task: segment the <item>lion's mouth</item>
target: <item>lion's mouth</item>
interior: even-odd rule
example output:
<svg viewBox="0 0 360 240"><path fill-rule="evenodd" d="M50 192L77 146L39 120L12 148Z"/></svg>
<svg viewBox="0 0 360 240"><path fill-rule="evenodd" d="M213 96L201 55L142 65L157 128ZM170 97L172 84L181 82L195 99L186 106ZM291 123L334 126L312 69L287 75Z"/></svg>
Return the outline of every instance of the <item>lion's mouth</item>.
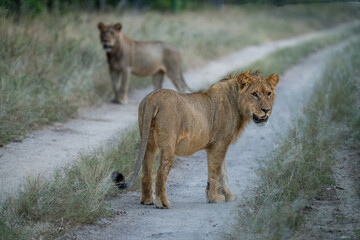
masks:
<svg viewBox="0 0 360 240"><path fill-rule="evenodd" d="M112 46L105 44L104 43L103 48L106 50L104 51L110 52L112 50Z"/></svg>
<svg viewBox="0 0 360 240"><path fill-rule="evenodd" d="M253 121L257 124L266 123L268 119L268 117L269 116L265 115L262 117L258 117L257 115L253 114Z"/></svg>

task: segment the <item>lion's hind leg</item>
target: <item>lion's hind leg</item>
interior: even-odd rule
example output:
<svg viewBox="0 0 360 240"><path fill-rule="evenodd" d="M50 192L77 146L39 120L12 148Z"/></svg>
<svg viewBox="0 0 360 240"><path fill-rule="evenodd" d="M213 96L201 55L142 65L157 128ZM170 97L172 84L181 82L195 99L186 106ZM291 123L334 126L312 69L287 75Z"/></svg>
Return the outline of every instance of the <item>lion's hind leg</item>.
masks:
<svg viewBox="0 0 360 240"><path fill-rule="evenodd" d="M179 92L184 93L186 89L186 87L183 83L180 72L178 71L174 71L170 69L169 69L167 73L167 75L176 88Z"/></svg>
<svg viewBox="0 0 360 240"><path fill-rule="evenodd" d="M175 149L167 149L165 150L161 149L161 153L160 151L161 157L160 164L157 172L156 185L156 193L155 206L158 208L162 208L169 209L170 207L170 203L167 199L166 192L166 181L171 168L173 162Z"/></svg>
<svg viewBox="0 0 360 240"><path fill-rule="evenodd" d="M167 69L166 74L179 92L183 93L187 90L191 92L193 91L188 86L185 81L182 73L181 68L176 68L170 67L168 68Z"/></svg>
<svg viewBox="0 0 360 240"><path fill-rule="evenodd" d="M149 135L149 137L146 151L144 160L142 166L143 171L142 186L142 194L140 203L146 205L153 205L154 203L152 187L152 169L154 160L154 156L157 148L153 137L153 131L151 131Z"/></svg>
<svg viewBox="0 0 360 240"><path fill-rule="evenodd" d="M162 87L162 85L164 77L164 73L163 71L159 71L152 76L152 80L155 90L163 88Z"/></svg>

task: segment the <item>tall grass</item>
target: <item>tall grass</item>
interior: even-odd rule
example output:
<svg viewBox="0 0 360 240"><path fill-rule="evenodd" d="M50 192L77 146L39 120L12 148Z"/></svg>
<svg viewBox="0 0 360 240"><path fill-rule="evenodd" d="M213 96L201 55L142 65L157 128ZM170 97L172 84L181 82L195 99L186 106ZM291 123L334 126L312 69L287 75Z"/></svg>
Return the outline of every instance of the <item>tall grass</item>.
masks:
<svg viewBox="0 0 360 240"><path fill-rule="evenodd" d="M271 160L263 160L257 172L259 179L258 185L254 190L253 196L245 200L245 204L239 208L239 216L238 225L234 230L231 239L293 239L295 231L301 227L303 222L305 209L311 202L314 197L322 191L323 186L334 184L332 169L336 160L333 155L333 151L338 147L343 135L339 133L338 123L354 118L355 100L359 92L358 83L360 73L358 69L360 62L360 41L347 47L344 52L332 59L327 68L320 83L316 86L310 103L305 107L303 115L298 117L293 128Z"/></svg>
<svg viewBox="0 0 360 240"><path fill-rule="evenodd" d="M3 235L8 236L18 236L24 239L54 239L63 235L68 230L82 224L90 224L102 217L108 217L113 214L107 207L106 199L116 194L118 190L111 181L110 177L112 172L116 169L122 172L131 172L137 159L139 136L138 131L134 129L123 133L108 146L94 150L90 153L83 153L73 165L56 169L51 179L40 177L28 179L14 196L7 197L0 209L0 230L5 229L0 234L2 240Z"/></svg>
<svg viewBox="0 0 360 240"><path fill-rule="evenodd" d="M95 90L97 84L91 80L100 64L98 54L90 48L80 47L79 41L68 39L60 33L66 26L55 22L55 19L48 18L46 23L36 20L23 19L20 24L15 24L2 17L0 21L0 30L2 34L0 42L0 145L3 145L21 135L28 130L38 128L43 125L56 121L63 121L70 117L75 116L78 108L96 103L104 92Z"/></svg>
<svg viewBox="0 0 360 240"><path fill-rule="evenodd" d="M185 69L197 67L209 60L225 55L248 45L252 45L301 34L358 18L360 4L348 3L334 3L319 5L296 5L279 7L246 5L219 10L209 9L201 11L186 11L180 14L161 14L153 12L142 14L135 14L70 12L62 15L55 13L43 13L36 17L23 16L15 21L5 16L4 11L0 10L0 147L14 140L20 140L25 133L56 121L63 121L76 115L79 109L110 99L112 92L104 53L100 45L96 23L102 21L109 23L119 21L123 23L125 33L137 40L163 40L174 44L181 50ZM151 83L150 79L141 79L133 77L130 88L142 87Z"/></svg>

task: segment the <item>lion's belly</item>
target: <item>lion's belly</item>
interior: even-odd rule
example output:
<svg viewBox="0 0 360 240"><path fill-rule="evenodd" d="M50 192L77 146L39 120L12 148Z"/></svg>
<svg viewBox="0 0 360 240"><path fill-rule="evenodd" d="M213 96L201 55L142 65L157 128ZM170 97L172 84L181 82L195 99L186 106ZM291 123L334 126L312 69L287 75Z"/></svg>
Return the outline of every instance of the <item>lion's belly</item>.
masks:
<svg viewBox="0 0 360 240"><path fill-rule="evenodd" d="M144 77L151 76L159 71L165 71L165 67L162 65L145 65L141 66L136 66L132 67L132 74L133 74L139 77Z"/></svg>
<svg viewBox="0 0 360 240"><path fill-rule="evenodd" d="M192 145L190 141L189 141L184 140L180 142L176 148L175 153L176 155L181 156L187 156L191 155L200 150L204 148L196 147L193 145Z"/></svg>
<svg viewBox="0 0 360 240"><path fill-rule="evenodd" d="M156 47L154 48L141 48L142 51L135 51L134 56L133 62L132 71L133 74L141 77L150 76L161 70L165 72L165 67L163 62L162 49L157 49Z"/></svg>
<svg viewBox="0 0 360 240"><path fill-rule="evenodd" d="M206 140L207 138L206 136L202 136L199 134L195 134L197 135L192 134L192 137L188 136L179 136L177 144L175 150L175 154L179 156L186 156L191 155L200 150L204 149L206 146L208 141Z"/></svg>

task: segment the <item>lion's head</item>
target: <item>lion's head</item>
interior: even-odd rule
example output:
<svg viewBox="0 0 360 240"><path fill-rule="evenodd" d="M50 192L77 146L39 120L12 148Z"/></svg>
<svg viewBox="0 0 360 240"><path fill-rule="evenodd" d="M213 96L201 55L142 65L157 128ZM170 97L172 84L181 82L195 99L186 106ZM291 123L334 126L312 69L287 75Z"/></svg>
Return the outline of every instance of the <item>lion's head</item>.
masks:
<svg viewBox="0 0 360 240"><path fill-rule="evenodd" d="M104 48L107 52L110 52L117 42L118 40L119 42L119 35L122 28L122 24L120 23L106 25L102 22L99 22L97 26L100 31L100 39L102 44Z"/></svg>
<svg viewBox="0 0 360 240"><path fill-rule="evenodd" d="M261 76L257 70L253 72L247 72L236 75L236 77L239 87L239 96L240 96L238 104L247 106L247 111L249 111L245 114L252 118L255 123L260 126L265 125L272 112L272 108L275 98L275 92L276 86L279 81L279 76L276 74L272 74L266 78Z"/></svg>

